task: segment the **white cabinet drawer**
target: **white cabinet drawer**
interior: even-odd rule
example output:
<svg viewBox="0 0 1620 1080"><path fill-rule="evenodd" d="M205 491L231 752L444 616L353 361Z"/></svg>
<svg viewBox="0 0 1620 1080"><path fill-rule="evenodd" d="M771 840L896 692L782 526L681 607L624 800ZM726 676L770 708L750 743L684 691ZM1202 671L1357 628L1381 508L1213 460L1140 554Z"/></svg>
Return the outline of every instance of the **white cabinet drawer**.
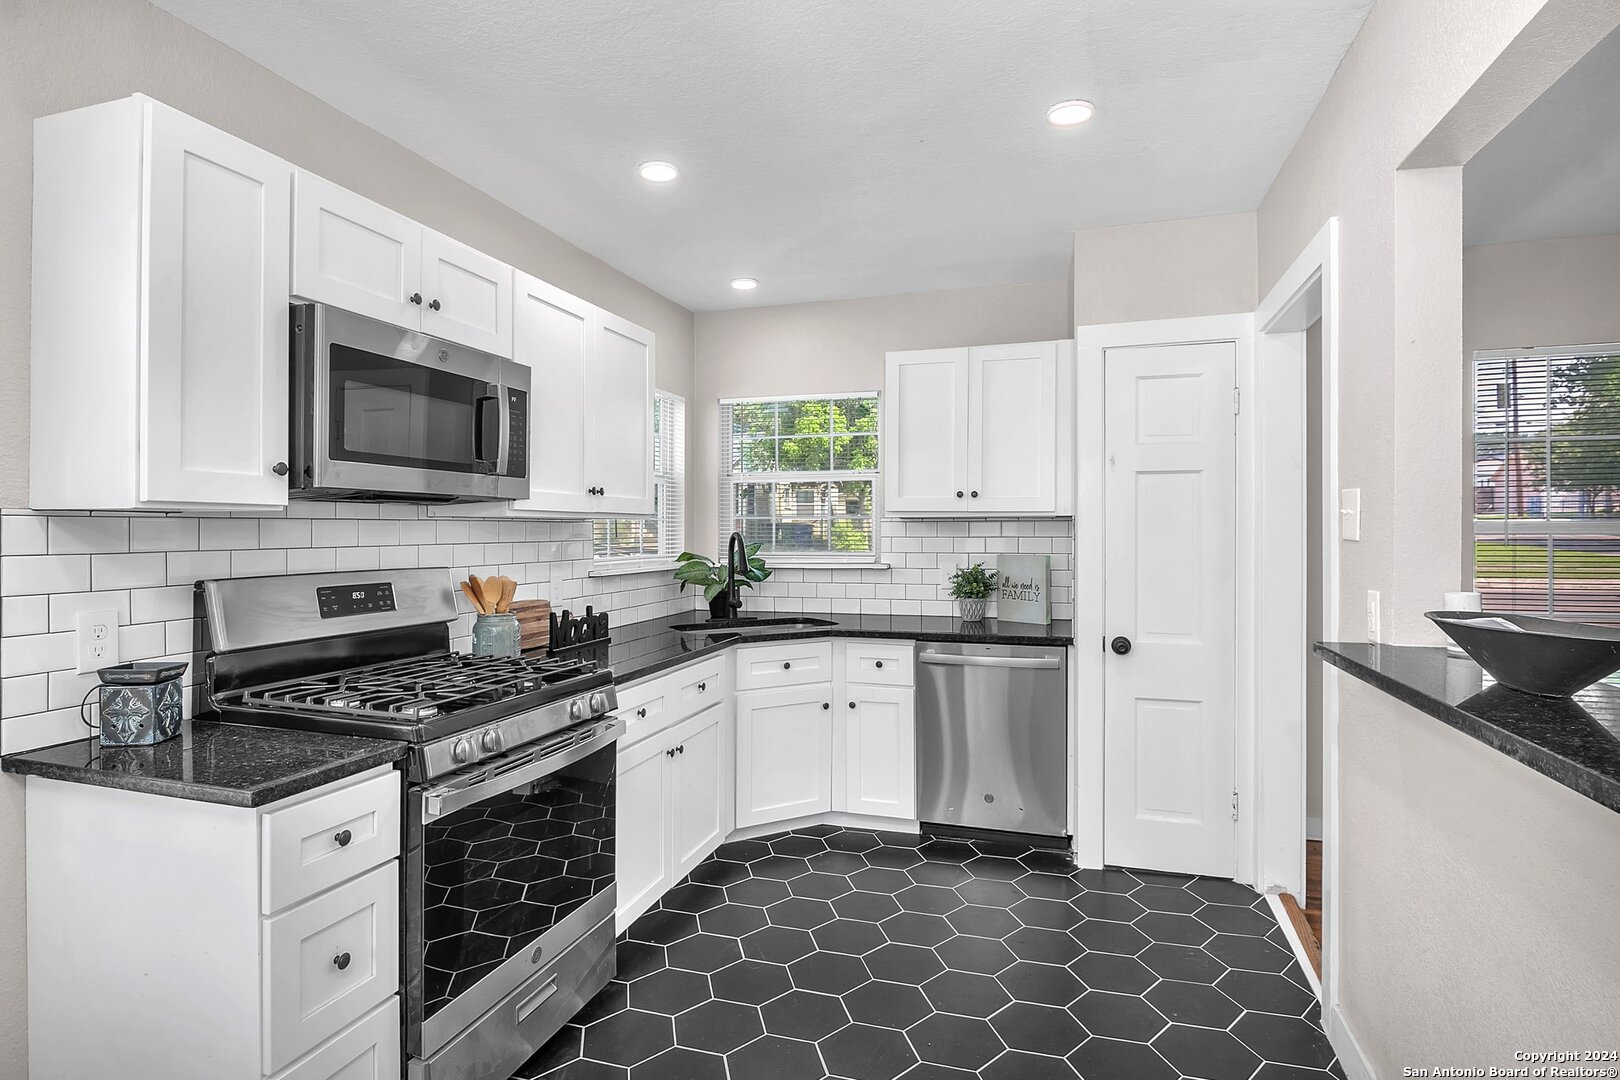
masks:
<svg viewBox="0 0 1620 1080"><path fill-rule="evenodd" d="M401 777L392 771L264 814L261 820L262 840L261 911L268 915L397 856L399 849Z"/></svg>
<svg viewBox="0 0 1620 1080"><path fill-rule="evenodd" d="M400 1076L400 1009L398 996L391 996L386 1002L276 1076L274 1080L397 1080Z"/></svg>
<svg viewBox="0 0 1620 1080"><path fill-rule="evenodd" d="M398 991L398 867L392 861L359 878L263 922L263 1040L264 1072L273 1073L345 1027Z"/></svg>
<svg viewBox="0 0 1620 1080"><path fill-rule="evenodd" d="M914 647L909 643L858 641L849 641L843 645L845 652L845 666L844 677L848 682L872 685L912 686L914 678L913 667Z"/></svg>
<svg viewBox="0 0 1620 1080"><path fill-rule="evenodd" d="M629 746L646 737L694 715L721 698L724 687L724 658L715 658L616 689L619 705L616 713L626 721L626 731L620 746Z"/></svg>
<svg viewBox="0 0 1620 1080"><path fill-rule="evenodd" d="M746 647L737 649L736 689L743 690L772 688L832 681L832 643L826 640L808 641Z"/></svg>

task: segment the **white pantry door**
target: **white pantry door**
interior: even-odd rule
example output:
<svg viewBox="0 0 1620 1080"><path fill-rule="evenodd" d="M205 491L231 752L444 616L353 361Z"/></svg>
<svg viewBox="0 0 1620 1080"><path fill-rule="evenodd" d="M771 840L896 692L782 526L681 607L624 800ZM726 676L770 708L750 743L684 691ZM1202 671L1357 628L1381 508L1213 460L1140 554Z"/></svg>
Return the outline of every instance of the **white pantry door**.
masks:
<svg viewBox="0 0 1620 1080"><path fill-rule="evenodd" d="M1229 878L1235 873L1235 767L1236 507L1235 342L1209 342L1106 349L1105 355L1105 624L1110 648L1106 656L1104 852L1109 864Z"/></svg>

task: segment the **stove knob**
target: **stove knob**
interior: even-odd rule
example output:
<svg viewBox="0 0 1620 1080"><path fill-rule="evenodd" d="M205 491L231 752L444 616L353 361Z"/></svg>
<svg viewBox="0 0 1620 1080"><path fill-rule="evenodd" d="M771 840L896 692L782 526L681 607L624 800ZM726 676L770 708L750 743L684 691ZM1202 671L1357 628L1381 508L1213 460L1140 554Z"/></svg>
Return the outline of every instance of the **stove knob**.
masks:
<svg viewBox="0 0 1620 1080"><path fill-rule="evenodd" d="M472 756L473 748L469 738L458 738L452 746L451 755L454 762L458 764L466 763Z"/></svg>
<svg viewBox="0 0 1620 1080"><path fill-rule="evenodd" d="M502 737L500 731L494 727L484 731L481 736L480 745L485 754L497 754L502 748Z"/></svg>
<svg viewBox="0 0 1620 1080"><path fill-rule="evenodd" d="M585 699L574 699L569 706L569 715L572 721L579 721L585 719Z"/></svg>
<svg viewBox="0 0 1620 1080"><path fill-rule="evenodd" d="M591 693L590 700L590 707L593 715L600 715L604 714L608 711L609 707L608 699L605 693L599 692Z"/></svg>

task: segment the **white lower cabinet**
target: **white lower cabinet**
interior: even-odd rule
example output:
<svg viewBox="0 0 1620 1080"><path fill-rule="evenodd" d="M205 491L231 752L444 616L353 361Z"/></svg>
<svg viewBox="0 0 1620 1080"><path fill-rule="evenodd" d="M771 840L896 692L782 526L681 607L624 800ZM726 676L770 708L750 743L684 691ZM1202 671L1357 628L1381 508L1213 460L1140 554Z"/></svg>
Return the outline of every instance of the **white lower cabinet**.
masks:
<svg viewBox="0 0 1620 1080"><path fill-rule="evenodd" d="M763 824L832 810L832 685L825 682L767 690L749 691L737 694L737 825L744 826Z"/></svg>
<svg viewBox="0 0 1620 1080"><path fill-rule="evenodd" d="M675 883L720 844L729 828L724 801L723 779L729 774L724 721L726 713L716 694L716 701L695 715L621 750L618 756L617 927L621 932Z"/></svg>
<svg viewBox="0 0 1620 1080"><path fill-rule="evenodd" d="M910 687L854 684L846 684L842 720L842 747L843 797L835 809L855 814L911 819L916 817L914 690Z"/></svg>
<svg viewBox="0 0 1620 1080"><path fill-rule="evenodd" d="M385 765L263 807L249 809L29 776L26 795L29 998L29 1076L35 1080L112 1076L130 1080L398 1080L400 1073L399 950L399 773Z"/></svg>

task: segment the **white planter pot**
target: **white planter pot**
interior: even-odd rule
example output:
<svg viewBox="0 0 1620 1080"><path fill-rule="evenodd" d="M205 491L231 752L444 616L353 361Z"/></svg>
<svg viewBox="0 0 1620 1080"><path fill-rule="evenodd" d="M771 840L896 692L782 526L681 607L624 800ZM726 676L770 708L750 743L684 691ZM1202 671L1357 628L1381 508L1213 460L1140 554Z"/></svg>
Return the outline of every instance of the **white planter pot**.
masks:
<svg viewBox="0 0 1620 1080"><path fill-rule="evenodd" d="M985 598L957 598L961 620L965 622L979 622L984 620L986 603Z"/></svg>

